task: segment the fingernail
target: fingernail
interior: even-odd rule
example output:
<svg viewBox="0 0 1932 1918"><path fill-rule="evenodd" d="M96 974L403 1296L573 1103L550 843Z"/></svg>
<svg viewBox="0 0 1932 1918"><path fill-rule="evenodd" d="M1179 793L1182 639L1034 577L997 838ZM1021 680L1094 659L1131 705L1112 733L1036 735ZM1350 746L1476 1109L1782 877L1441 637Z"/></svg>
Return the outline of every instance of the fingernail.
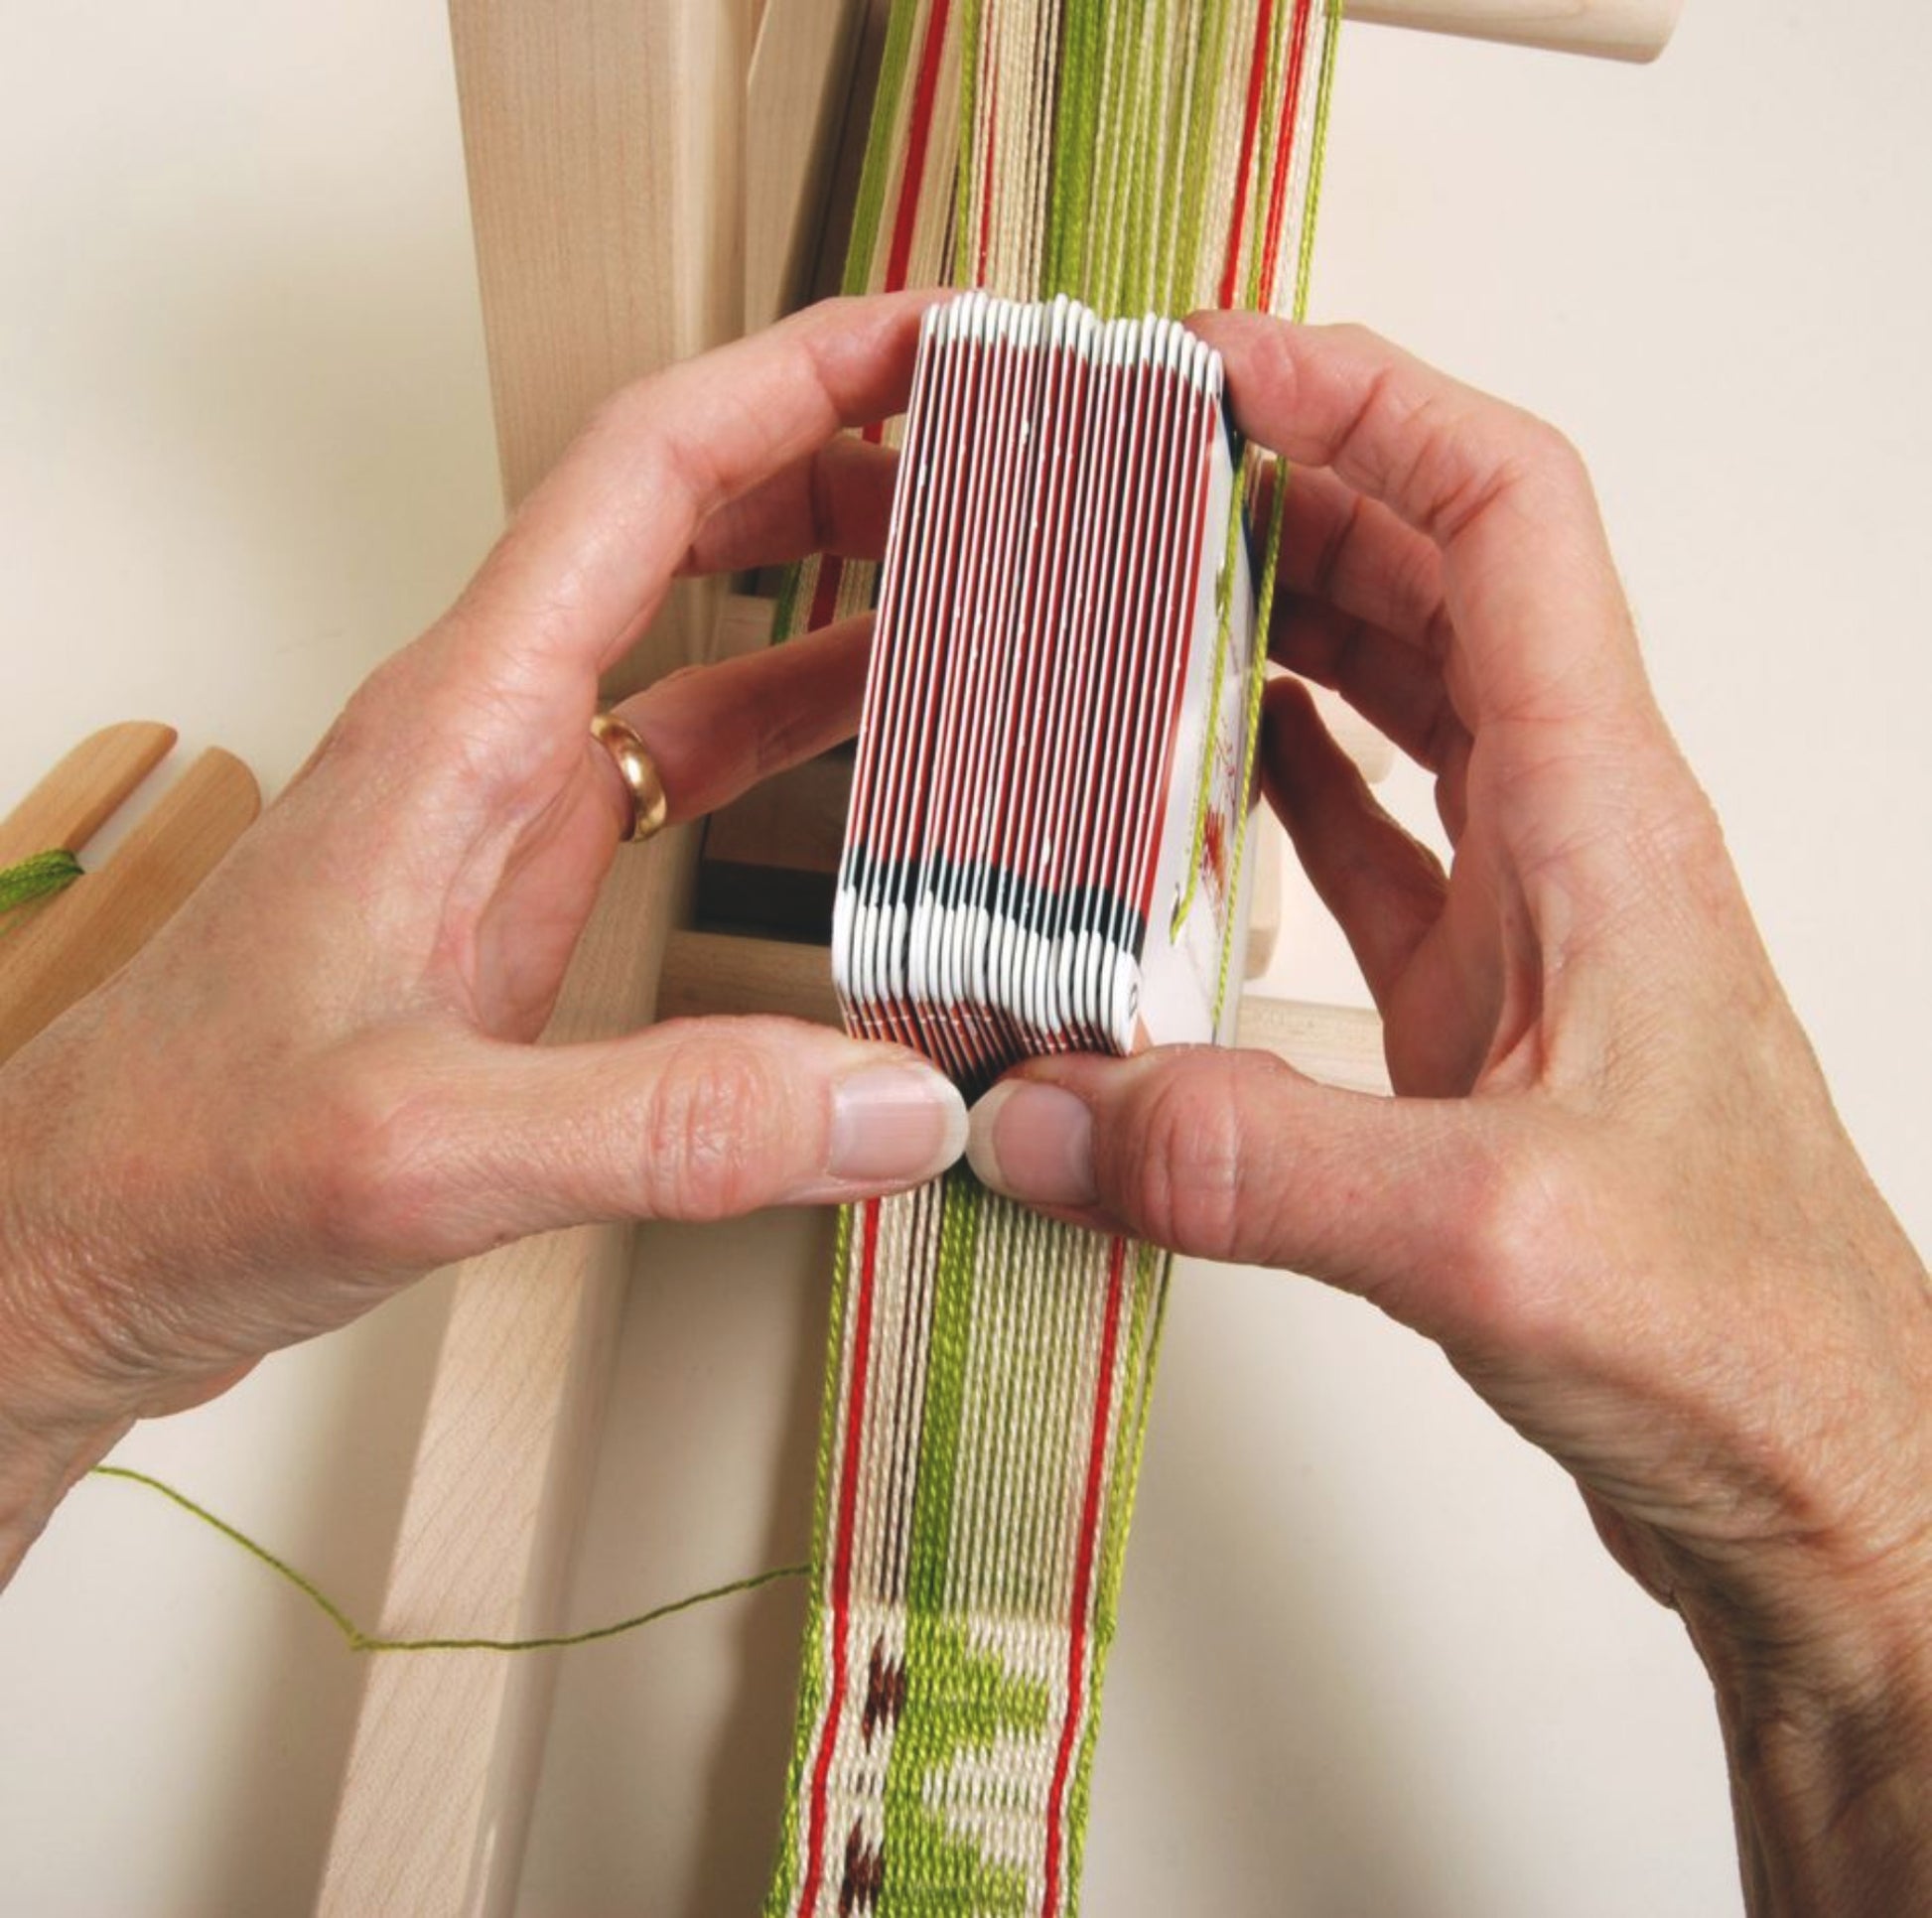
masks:
<svg viewBox="0 0 1932 1918"><path fill-rule="evenodd" d="M1072 1207L1090 1204L1098 1197L1093 1167L1093 1130L1090 1109L1078 1097L1055 1086L1014 1080L994 1087L972 1110L966 1150L970 1166L987 1186L1025 1202Z"/></svg>
<svg viewBox="0 0 1932 1918"><path fill-rule="evenodd" d="M863 1185L913 1184L935 1176L957 1161L966 1143L967 1117L962 1094L941 1072L919 1064L896 1064L864 1068L835 1082L827 1173L833 1179Z"/></svg>

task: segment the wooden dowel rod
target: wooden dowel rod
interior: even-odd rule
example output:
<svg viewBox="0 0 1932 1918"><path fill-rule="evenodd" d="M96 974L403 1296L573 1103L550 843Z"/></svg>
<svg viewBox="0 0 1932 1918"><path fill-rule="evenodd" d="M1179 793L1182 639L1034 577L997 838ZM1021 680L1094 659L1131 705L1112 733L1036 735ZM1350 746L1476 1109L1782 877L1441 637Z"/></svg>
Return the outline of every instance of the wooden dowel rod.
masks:
<svg viewBox="0 0 1932 1918"><path fill-rule="evenodd" d="M1682 11L1683 0L1344 0L1345 16L1350 20L1636 63L1652 61L1667 47Z"/></svg>

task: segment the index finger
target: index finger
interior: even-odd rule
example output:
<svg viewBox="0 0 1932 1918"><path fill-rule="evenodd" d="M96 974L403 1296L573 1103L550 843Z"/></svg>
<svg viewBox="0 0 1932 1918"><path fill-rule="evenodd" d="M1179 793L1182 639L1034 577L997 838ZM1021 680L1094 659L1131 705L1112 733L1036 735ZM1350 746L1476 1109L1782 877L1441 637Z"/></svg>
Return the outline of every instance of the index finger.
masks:
<svg viewBox="0 0 1932 1918"><path fill-rule="evenodd" d="M815 756L853 736L858 724L873 625L870 613L729 660L672 673L617 707L616 712L639 734L663 783L671 822L680 822L723 807L759 781Z"/></svg>
<svg viewBox="0 0 1932 1918"><path fill-rule="evenodd" d="M1453 676L1473 697L1472 725L1489 718L1573 720L1649 700L1636 639L1587 474L1573 448L1546 423L1448 377L1361 329L1298 327L1257 315L1201 314L1188 324L1222 354L1236 422L1250 437L1296 463L1324 468L1434 541L1444 554L1444 591L1463 668Z"/></svg>
<svg viewBox="0 0 1932 1918"><path fill-rule="evenodd" d="M824 302L770 329L638 380L610 399L522 507L466 596L466 610L491 626L507 620L519 652L538 651L595 675L617 662L655 613L680 562L708 514L811 453L842 428L867 424L900 410L909 388L922 314L937 295L917 293Z"/></svg>

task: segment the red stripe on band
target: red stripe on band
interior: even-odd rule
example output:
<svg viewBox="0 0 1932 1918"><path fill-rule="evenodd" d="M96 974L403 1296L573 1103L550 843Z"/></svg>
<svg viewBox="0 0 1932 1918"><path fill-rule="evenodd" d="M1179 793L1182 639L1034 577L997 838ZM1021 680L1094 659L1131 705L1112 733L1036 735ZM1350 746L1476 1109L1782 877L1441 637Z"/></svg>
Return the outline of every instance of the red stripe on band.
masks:
<svg viewBox="0 0 1932 1918"><path fill-rule="evenodd" d="M1312 0L1298 0L1292 32L1292 53L1279 122L1271 192L1263 225L1265 248L1258 298L1260 306L1270 307L1277 275L1286 207L1285 202L1306 61Z"/></svg>
<svg viewBox="0 0 1932 1918"><path fill-rule="evenodd" d="M1246 219L1250 177L1268 68L1274 0L1260 0L1236 187L1236 198L1229 232L1228 247L1218 305L1225 310L1236 304L1242 234Z"/></svg>
<svg viewBox="0 0 1932 1918"><path fill-rule="evenodd" d="M919 197L930 134L950 0L934 0L923 49L908 134L906 159L884 289L897 292L905 286Z"/></svg>
<svg viewBox="0 0 1932 1918"><path fill-rule="evenodd" d="M817 631L831 624L836 609L844 564L838 556L827 553L820 555L815 588L806 622L806 631Z"/></svg>
<svg viewBox="0 0 1932 1918"><path fill-rule="evenodd" d="M833 1667L826 1720L813 1773L808 1825L806 1869L796 1909L802 1915L811 1913L823 1876L829 1772L839 1726L846 1684L854 1523L859 1473L859 1446L863 1429L881 1203L875 1199L864 1206L863 1248L859 1292L855 1308L854 1353L841 1472L835 1541L832 1601Z"/></svg>

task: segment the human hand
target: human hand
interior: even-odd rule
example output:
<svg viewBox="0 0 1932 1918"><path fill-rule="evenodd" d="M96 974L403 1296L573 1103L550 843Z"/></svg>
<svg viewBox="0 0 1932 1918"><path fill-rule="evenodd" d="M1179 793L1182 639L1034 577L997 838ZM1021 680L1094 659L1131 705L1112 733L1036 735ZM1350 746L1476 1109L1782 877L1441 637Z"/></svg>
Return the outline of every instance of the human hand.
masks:
<svg viewBox="0 0 1932 1918"><path fill-rule="evenodd" d="M918 1183L958 1156L965 1112L951 1085L911 1053L776 1019L672 1024L605 1042L536 1047L605 872L627 822L626 790L589 731L599 684L658 610L675 573L729 570L820 549L877 554L890 508L893 456L835 432L897 410L909 381L922 298L834 304L619 393L529 500L452 612L369 678L283 796L164 933L114 981L45 1031L0 1073L0 1514L21 1550L63 1486L134 1419L211 1397L271 1349L345 1323L423 1270L535 1231L591 1219L716 1216L781 1202L832 1200ZM620 707L659 763L674 819L690 819L854 730L870 630L864 620L757 656L675 675Z"/></svg>
<svg viewBox="0 0 1932 1918"><path fill-rule="evenodd" d="M1293 680L1268 692L1263 783L1316 889L1344 927L1384 1021L1394 1101L1321 1088L1265 1055L1204 1050L1034 1061L975 1109L971 1158L989 1183L1050 1211L1211 1258L1292 1268L1350 1289L1436 1341L1495 1409L1576 1475L1609 1550L1652 1591L1679 1609L1714 1676L1740 1780L1740 1829L1756 1907L1877 1909L1900 1885L1932 1883L1932 1319L1923 1268L1863 1170L1761 946L1712 812L1659 716L1582 464L1556 433L1360 334L1222 315L1196 324L1223 355L1238 423L1294 463L1273 656L1340 694L1430 770L1454 856L1449 872L1382 812ZM1827 1874L1863 1850L1861 1885Z"/></svg>

